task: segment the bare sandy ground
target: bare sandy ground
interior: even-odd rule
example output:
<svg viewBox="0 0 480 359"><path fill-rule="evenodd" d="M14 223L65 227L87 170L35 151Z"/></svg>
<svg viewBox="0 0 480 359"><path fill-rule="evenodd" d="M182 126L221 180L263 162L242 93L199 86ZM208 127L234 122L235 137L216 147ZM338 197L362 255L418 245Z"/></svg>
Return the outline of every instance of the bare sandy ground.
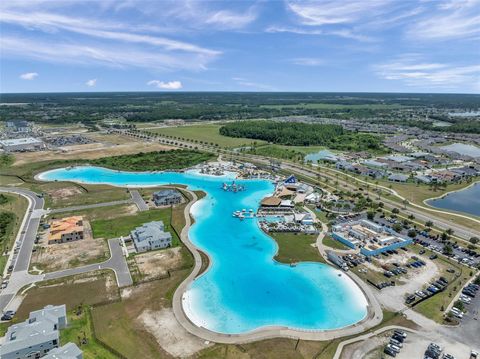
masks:
<svg viewBox="0 0 480 359"><path fill-rule="evenodd" d="M182 358L190 357L197 352L211 345L203 340L187 332L177 321L171 308L165 308L159 311L145 310L138 318L143 325L156 339L156 340L161 347L172 356Z"/></svg>
<svg viewBox="0 0 480 359"><path fill-rule="evenodd" d="M151 143L128 138L128 141L119 136L105 135L96 134L95 139L99 142L81 145L77 145L65 147L59 150L51 151L53 150L33 152L16 153L14 166L18 166L29 163L49 160L72 159L90 159L127 154L133 154L141 152L149 152L161 150L169 150L173 148L153 142Z"/></svg>
<svg viewBox="0 0 480 359"><path fill-rule="evenodd" d="M135 261L139 270L143 274L145 279L155 278L167 274L168 270L176 268L181 264L182 259L180 251L181 250L180 246L159 251L152 252L148 252L141 254L135 256Z"/></svg>

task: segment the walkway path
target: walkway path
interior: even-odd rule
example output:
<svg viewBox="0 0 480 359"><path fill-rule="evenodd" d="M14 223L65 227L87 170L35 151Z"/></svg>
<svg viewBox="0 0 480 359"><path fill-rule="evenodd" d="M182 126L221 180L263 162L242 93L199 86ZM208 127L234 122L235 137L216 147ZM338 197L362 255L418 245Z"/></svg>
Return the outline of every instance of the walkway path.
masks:
<svg viewBox="0 0 480 359"><path fill-rule="evenodd" d="M345 328L334 330L317 331L311 330L299 330L286 327L273 326L259 329L245 334L226 334L216 333L195 325L188 318L183 310L183 296L189 285L196 278L202 267L202 260L199 252L195 245L189 239L188 234L191 224L190 209L193 204L198 198L194 192L185 189L191 195L193 199L185 208L184 213L186 224L181 233L181 240L194 256L195 263L194 268L190 274L180 285L174 293L173 302L173 311L180 324L190 333L206 340L219 343L234 344L246 343L261 340L283 337L307 340L329 340L361 333L376 325L380 324L383 318L383 314L380 306L374 297L371 289L356 276L353 274L349 275L360 287L366 296L369 302L368 313L366 318L360 322Z"/></svg>

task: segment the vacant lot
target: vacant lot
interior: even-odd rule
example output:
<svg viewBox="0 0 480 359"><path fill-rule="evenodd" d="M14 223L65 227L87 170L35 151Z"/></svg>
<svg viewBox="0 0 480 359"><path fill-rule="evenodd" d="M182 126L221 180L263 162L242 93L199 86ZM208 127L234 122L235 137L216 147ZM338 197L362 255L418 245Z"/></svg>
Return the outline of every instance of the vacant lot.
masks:
<svg viewBox="0 0 480 359"><path fill-rule="evenodd" d="M101 262L105 260L109 257L109 252L107 243L104 239L92 239L90 226L87 221L84 221L84 230L85 234L84 239L73 242L57 244L48 244L48 233L42 235L35 252L32 256L31 263L31 268L33 268L47 272L76 267L87 264Z"/></svg>
<svg viewBox="0 0 480 359"><path fill-rule="evenodd" d="M206 125L195 125L175 127L169 127L149 130L150 132L159 133L163 135L172 136L179 138L183 138L210 144L210 143L217 144L221 147L238 147L246 145L250 145L255 142L253 140L245 138L235 138L219 135L219 129L222 125L210 124ZM258 143L265 143L262 141L256 141Z"/></svg>
<svg viewBox="0 0 480 359"><path fill-rule="evenodd" d="M182 264L182 260L181 247L177 247L134 255L134 259L135 263L143 279L149 279L161 277L167 275L169 270L178 269Z"/></svg>
<svg viewBox="0 0 480 359"><path fill-rule="evenodd" d="M30 152L20 153L15 154L15 161L14 166L18 166L34 162L53 160L91 159L119 155L172 149L171 147L153 142L147 142L117 135L109 135L98 133L87 135L99 142L89 144L65 147L63 150Z"/></svg>

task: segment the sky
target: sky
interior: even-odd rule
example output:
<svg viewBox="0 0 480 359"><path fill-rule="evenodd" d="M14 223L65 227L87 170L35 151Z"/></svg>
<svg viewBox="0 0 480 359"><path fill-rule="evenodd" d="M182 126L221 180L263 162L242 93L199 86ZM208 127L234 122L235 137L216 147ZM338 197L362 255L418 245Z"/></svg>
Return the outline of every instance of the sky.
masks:
<svg viewBox="0 0 480 359"><path fill-rule="evenodd" d="M62 0L10 0L0 2L0 92L166 91L263 91L352 92L423 92L480 93L480 0L332 0L307 1L289 0L279 1L102 0L94 1Z"/></svg>

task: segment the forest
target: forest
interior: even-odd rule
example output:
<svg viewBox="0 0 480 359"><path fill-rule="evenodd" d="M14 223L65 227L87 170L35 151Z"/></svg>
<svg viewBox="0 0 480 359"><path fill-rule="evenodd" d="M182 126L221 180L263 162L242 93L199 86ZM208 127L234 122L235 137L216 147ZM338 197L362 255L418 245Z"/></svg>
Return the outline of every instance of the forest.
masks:
<svg viewBox="0 0 480 359"><path fill-rule="evenodd" d="M310 124L298 122L256 121L237 121L225 125L220 128L220 134L226 136L248 138L265 141L276 144L298 146L309 146L318 145L340 150L351 150L355 151L372 150L382 150L382 137L369 134L357 133L346 131L340 125L330 124Z"/></svg>
<svg viewBox="0 0 480 359"><path fill-rule="evenodd" d="M60 124L81 122L92 128L99 121L107 119L120 119L132 122L142 122L161 121L169 119L182 119L186 121L219 120L271 119L292 116L306 116L312 118L327 118L366 121L382 123L388 122L438 131L465 132L480 133L480 127L478 118L473 119L449 116L449 111L480 111L480 95L466 94L411 94L389 93L284 93L197 92L178 92L174 93L156 92L120 92L116 93L52 93L30 94L0 94L0 121L20 119L44 123ZM454 124L448 128L434 126L434 119L439 116Z"/></svg>

